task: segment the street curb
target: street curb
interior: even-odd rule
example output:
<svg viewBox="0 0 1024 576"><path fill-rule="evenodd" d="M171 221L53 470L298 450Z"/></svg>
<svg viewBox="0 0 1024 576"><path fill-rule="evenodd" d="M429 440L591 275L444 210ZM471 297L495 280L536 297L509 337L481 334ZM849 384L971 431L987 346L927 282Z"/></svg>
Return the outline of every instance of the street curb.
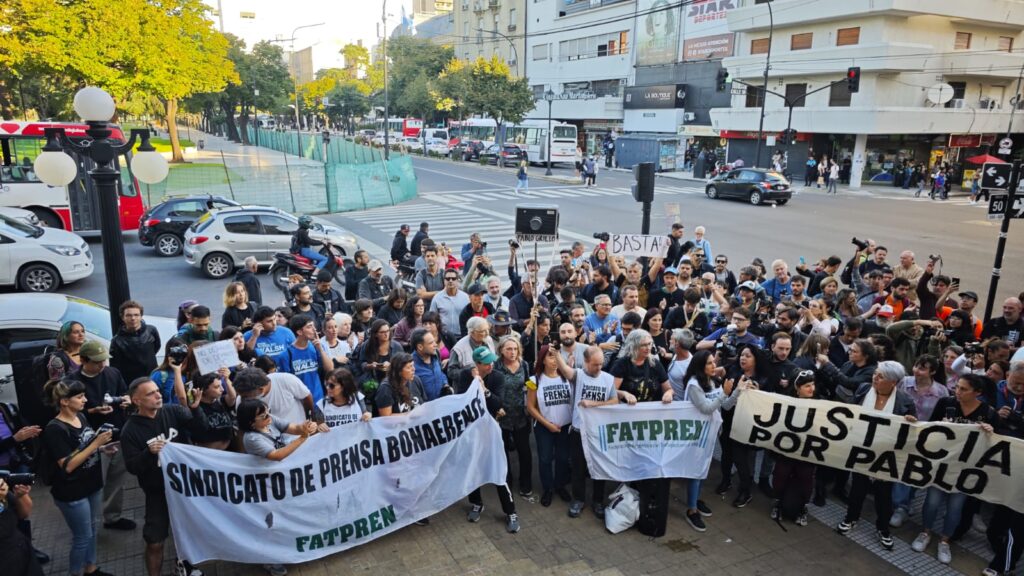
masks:
<svg viewBox="0 0 1024 576"><path fill-rule="evenodd" d="M487 171L509 175L509 172L501 168L488 166L483 166L476 162L461 162L409 154L410 157L426 160L441 164L458 165L463 165ZM539 175L532 173L529 176L530 179L540 179L565 184L582 184L581 180L574 178L567 178L551 176Z"/></svg>

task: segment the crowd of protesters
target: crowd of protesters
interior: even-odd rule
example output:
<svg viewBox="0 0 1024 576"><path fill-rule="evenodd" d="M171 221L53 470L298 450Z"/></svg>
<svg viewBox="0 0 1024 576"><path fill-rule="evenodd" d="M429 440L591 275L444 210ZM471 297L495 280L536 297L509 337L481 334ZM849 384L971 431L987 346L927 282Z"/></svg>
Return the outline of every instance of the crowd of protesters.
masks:
<svg viewBox="0 0 1024 576"><path fill-rule="evenodd" d="M29 426L7 407L0 411L0 468L15 468L28 443L36 444L35 468L50 479L52 496L71 530L69 573L105 576L96 563L97 518L106 529L129 530L136 526L121 514L126 473L134 475L146 497L144 535L148 574L158 575L170 524L157 454L170 441L282 460L288 458L313 434L340 434L373 418L399 418L440 397L463 392L478 380L487 392L487 409L501 428L509 464L507 483L496 488L509 533L521 529L515 498L535 499L533 468L538 468L540 505L547 507L561 499L569 517L605 516L605 482L589 478L580 429L582 411L609 404L690 401L701 413L722 413L720 482L708 489L701 478L683 479L685 520L702 533L712 512L701 494L731 495L733 507L748 507L759 489L769 500L770 518L806 526L809 505L824 506L829 492L848 507L836 530L847 534L859 520L868 494L872 495L879 544L892 550L891 529L912 520L913 488L800 461L752 447L729 436L738 399L745 390L854 404L913 420L974 424L988 432L1020 437L1024 402L1024 322L1020 298L1006 298L1000 315L986 320L975 315L979 296L939 270L938 257L919 264L908 250L891 263L888 248L869 240L857 243L846 257L826 256L814 264L791 267L783 260L734 266L725 254L715 253L703 226L688 240L682 223L672 225L667 256L628 262L598 242L591 251L577 241L547 270L534 260L520 261L515 242L505 271L490 260L481 234L474 234L458 253L431 239L424 223L403 260L416 271L412 280L394 281L383 273L384 264L361 251L344 275L348 285L336 291L328 273L305 285L298 277L276 308L247 276L226 286L219 331L208 306L188 300L179 309L180 333L165 342L144 320L143 304L130 300L119 308L124 325L108 346L86 339L82 324L69 321L42 362L45 382L38 387L54 414L52 421ZM961 494L928 488L912 548L951 562L950 544L973 528L986 533L995 554L985 575L1013 571L1024 544L1024 519L1018 512ZM41 574L29 538L30 490L0 483L0 554L17 574ZM194 350L223 339L234 343L240 363L201 374ZM636 483L668 508L668 479ZM479 488L468 497L467 520L480 521L484 507ZM283 560L265 567L273 576L287 573ZM179 574L202 574L179 560Z"/></svg>

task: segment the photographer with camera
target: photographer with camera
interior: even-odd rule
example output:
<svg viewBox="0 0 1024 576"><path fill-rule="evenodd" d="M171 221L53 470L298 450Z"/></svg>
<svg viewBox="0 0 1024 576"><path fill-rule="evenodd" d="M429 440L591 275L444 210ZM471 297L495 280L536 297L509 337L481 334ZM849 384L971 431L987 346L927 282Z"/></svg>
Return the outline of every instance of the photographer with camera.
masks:
<svg viewBox="0 0 1024 576"><path fill-rule="evenodd" d="M20 528L21 524L28 521L33 505L30 495L32 474L10 474L0 469L0 566L4 566L5 574L12 576L43 576L42 569L28 537Z"/></svg>
<svg viewBox="0 0 1024 576"><path fill-rule="evenodd" d="M42 428L37 425L26 426L16 405L8 403L0 403L0 472L7 471L18 473L28 473L34 468L37 439L42 432ZM25 536L26 542L31 543L31 526L26 511L24 517L20 517L17 522L18 531ZM33 555L40 565L49 562L49 555L33 548ZM0 498L1 506L4 498ZM12 498L18 498L17 493ZM4 546L0 544L0 551ZM0 562L0 566L6 565ZM31 503L29 498L29 508Z"/></svg>
<svg viewBox="0 0 1024 576"><path fill-rule="evenodd" d="M916 311L907 311L901 316L900 320L889 325L886 329L886 335L893 340L895 348L895 360L900 362L908 373L912 373L918 357L928 351L928 340L937 334L943 334L944 326L941 321L920 319Z"/></svg>
<svg viewBox="0 0 1024 576"><path fill-rule="evenodd" d="M467 271L467 273L473 262L474 257L482 255L486 252L487 247L487 243L482 241L479 233L475 232L471 234L468 243L464 244L461 249L461 258Z"/></svg>
<svg viewBox="0 0 1024 576"><path fill-rule="evenodd" d="M94 429L83 413L88 405L86 386L81 381L63 380L50 380L44 389L44 397L49 405L60 411L46 426L42 435L44 451L40 458L47 460L40 465L53 470L50 493L63 516L72 534L69 558L68 573L74 575L110 576L96 567L96 520L100 513L103 479L99 452L101 448L111 442L116 431L113 425L108 424Z"/></svg>
<svg viewBox="0 0 1024 576"><path fill-rule="evenodd" d="M752 316L744 307L737 307L731 311L731 324L725 327L716 330L697 343L696 350L710 350L722 348L731 348L733 352L738 344L747 344L763 348L763 340L749 331ZM729 357L736 356L732 353L728 353Z"/></svg>
<svg viewBox="0 0 1024 576"><path fill-rule="evenodd" d="M127 386L119 370L108 365L110 356L106 347L98 341L86 341L80 350L81 366L79 370L67 375L66 379L80 382L85 386L86 400L85 414L94 429L98 429L105 424L109 424L118 429L122 429L126 418L126 410L131 404L127 392ZM107 461L103 500L104 528L119 530L131 530L135 528L135 522L122 517L125 469L123 456L119 450L114 449L104 456Z"/></svg>
<svg viewBox="0 0 1024 576"><path fill-rule="evenodd" d="M709 328L709 315L701 306L702 302L701 293L692 288L684 291L684 302L682 306L677 306L668 311L665 317L665 329L670 331L681 328L690 330L696 338L702 338L708 334Z"/></svg>
<svg viewBox="0 0 1024 576"><path fill-rule="evenodd" d="M148 376L160 387L164 403L169 404L187 404L186 393L182 371L182 367L189 353L188 345L179 338L173 337L165 345L163 362Z"/></svg>
<svg viewBox="0 0 1024 576"><path fill-rule="evenodd" d="M164 486L163 473L158 460L160 452L166 444L174 441L183 442L189 437L188 430L203 431L207 426L205 412L199 408L201 397L197 393L190 406L175 405L163 406L161 393L156 384L145 377L134 380L128 390L132 403L138 411L127 419L121 437L127 470L137 477L139 485L145 495L145 524L143 528L143 538L146 543L145 554L145 564L149 576L160 576L163 557L163 548L170 531L170 521ZM202 576L202 572L179 559L178 564L179 574L183 573L189 576Z"/></svg>

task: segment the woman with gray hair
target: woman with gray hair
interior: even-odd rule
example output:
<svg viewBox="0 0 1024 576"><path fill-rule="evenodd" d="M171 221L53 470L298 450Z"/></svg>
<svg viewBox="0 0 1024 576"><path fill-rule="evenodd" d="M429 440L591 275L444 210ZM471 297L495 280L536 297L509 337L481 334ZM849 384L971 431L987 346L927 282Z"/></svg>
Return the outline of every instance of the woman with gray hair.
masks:
<svg viewBox="0 0 1024 576"><path fill-rule="evenodd" d="M889 360L878 363L870 383L864 383L857 389L852 403L861 406L864 410L904 417L907 421L916 422L916 406L911 396L898 389L906 374L905 368L898 362ZM837 526L837 530L841 535L850 532L860 518L862 507L869 491L873 494L876 516L877 533L881 546L887 550L892 550L894 546L889 527L889 520L893 514L892 482L869 478L863 474L853 473L846 516Z"/></svg>

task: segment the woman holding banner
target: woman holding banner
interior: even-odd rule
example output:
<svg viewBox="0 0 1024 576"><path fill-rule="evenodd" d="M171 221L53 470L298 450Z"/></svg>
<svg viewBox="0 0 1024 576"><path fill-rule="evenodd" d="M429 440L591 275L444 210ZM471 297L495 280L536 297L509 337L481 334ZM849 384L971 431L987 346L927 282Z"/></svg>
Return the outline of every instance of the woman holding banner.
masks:
<svg viewBox="0 0 1024 576"><path fill-rule="evenodd" d="M871 384L864 384L857 390L853 403L861 406L866 410L879 412L896 416L904 416L907 421L916 422L916 407L912 398L907 394L898 388L907 374L903 365L895 361L884 361L879 363L872 376ZM889 521L893 514L892 492L893 482L876 479L872 479L862 474L854 473L849 498L848 508L844 520L837 525L837 531L841 534L848 534L860 518L862 508L869 490L873 495L875 505L877 533L881 546L887 550L893 550L894 544L889 528Z"/></svg>
<svg viewBox="0 0 1024 576"><path fill-rule="evenodd" d="M992 384L987 377L975 374L963 374L960 379L954 392L955 396L938 399L928 421L935 421L966 424L978 424L985 432L992 433L998 422L998 415L993 407L979 399ZM968 495L959 492L947 493L934 486L928 488L927 494L922 511L924 529L912 543L912 549L922 553L928 546L932 538L932 529L940 509L945 509L945 514L937 550L937 559L944 564L949 564L952 558L949 543L960 522L961 517Z"/></svg>
<svg viewBox="0 0 1024 576"><path fill-rule="evenodd" d="M397 352L391 358L386 378L381 382L376 394L375 403L379 416L383 417L407 413L426 402L427 397L421 381L415 374L415 368L412 356L404 352Z"/></svg>
<svg viewBox="0 0 1024 576"><path fill-rule="evenodd" d="M712 351L704 350L695 353L688 366L683 379L686 383L686 400L690 401L702 414L711 414L720 409L731 409L738 400L742 386L734 386L735 381L731 378L719 385L715 378L716 364ZM703 478L687 479L687 503L686 518L691 527L698 532L706 532L706 525L702 518L712 516L712 510L699 499ZM740 382L749 387L751 382L745 377Z"/></svg>
<svg viewBox="0 0 1024 576"><path fill-rule="evenodd" d="M371 418L371 414L366 406L364 395L358 391L354 376L347 368L338 368L329 375L326 385L327 395L321 400L319 408L324 418L324 423L328 429L359 421L368 422Z"/></svg>

